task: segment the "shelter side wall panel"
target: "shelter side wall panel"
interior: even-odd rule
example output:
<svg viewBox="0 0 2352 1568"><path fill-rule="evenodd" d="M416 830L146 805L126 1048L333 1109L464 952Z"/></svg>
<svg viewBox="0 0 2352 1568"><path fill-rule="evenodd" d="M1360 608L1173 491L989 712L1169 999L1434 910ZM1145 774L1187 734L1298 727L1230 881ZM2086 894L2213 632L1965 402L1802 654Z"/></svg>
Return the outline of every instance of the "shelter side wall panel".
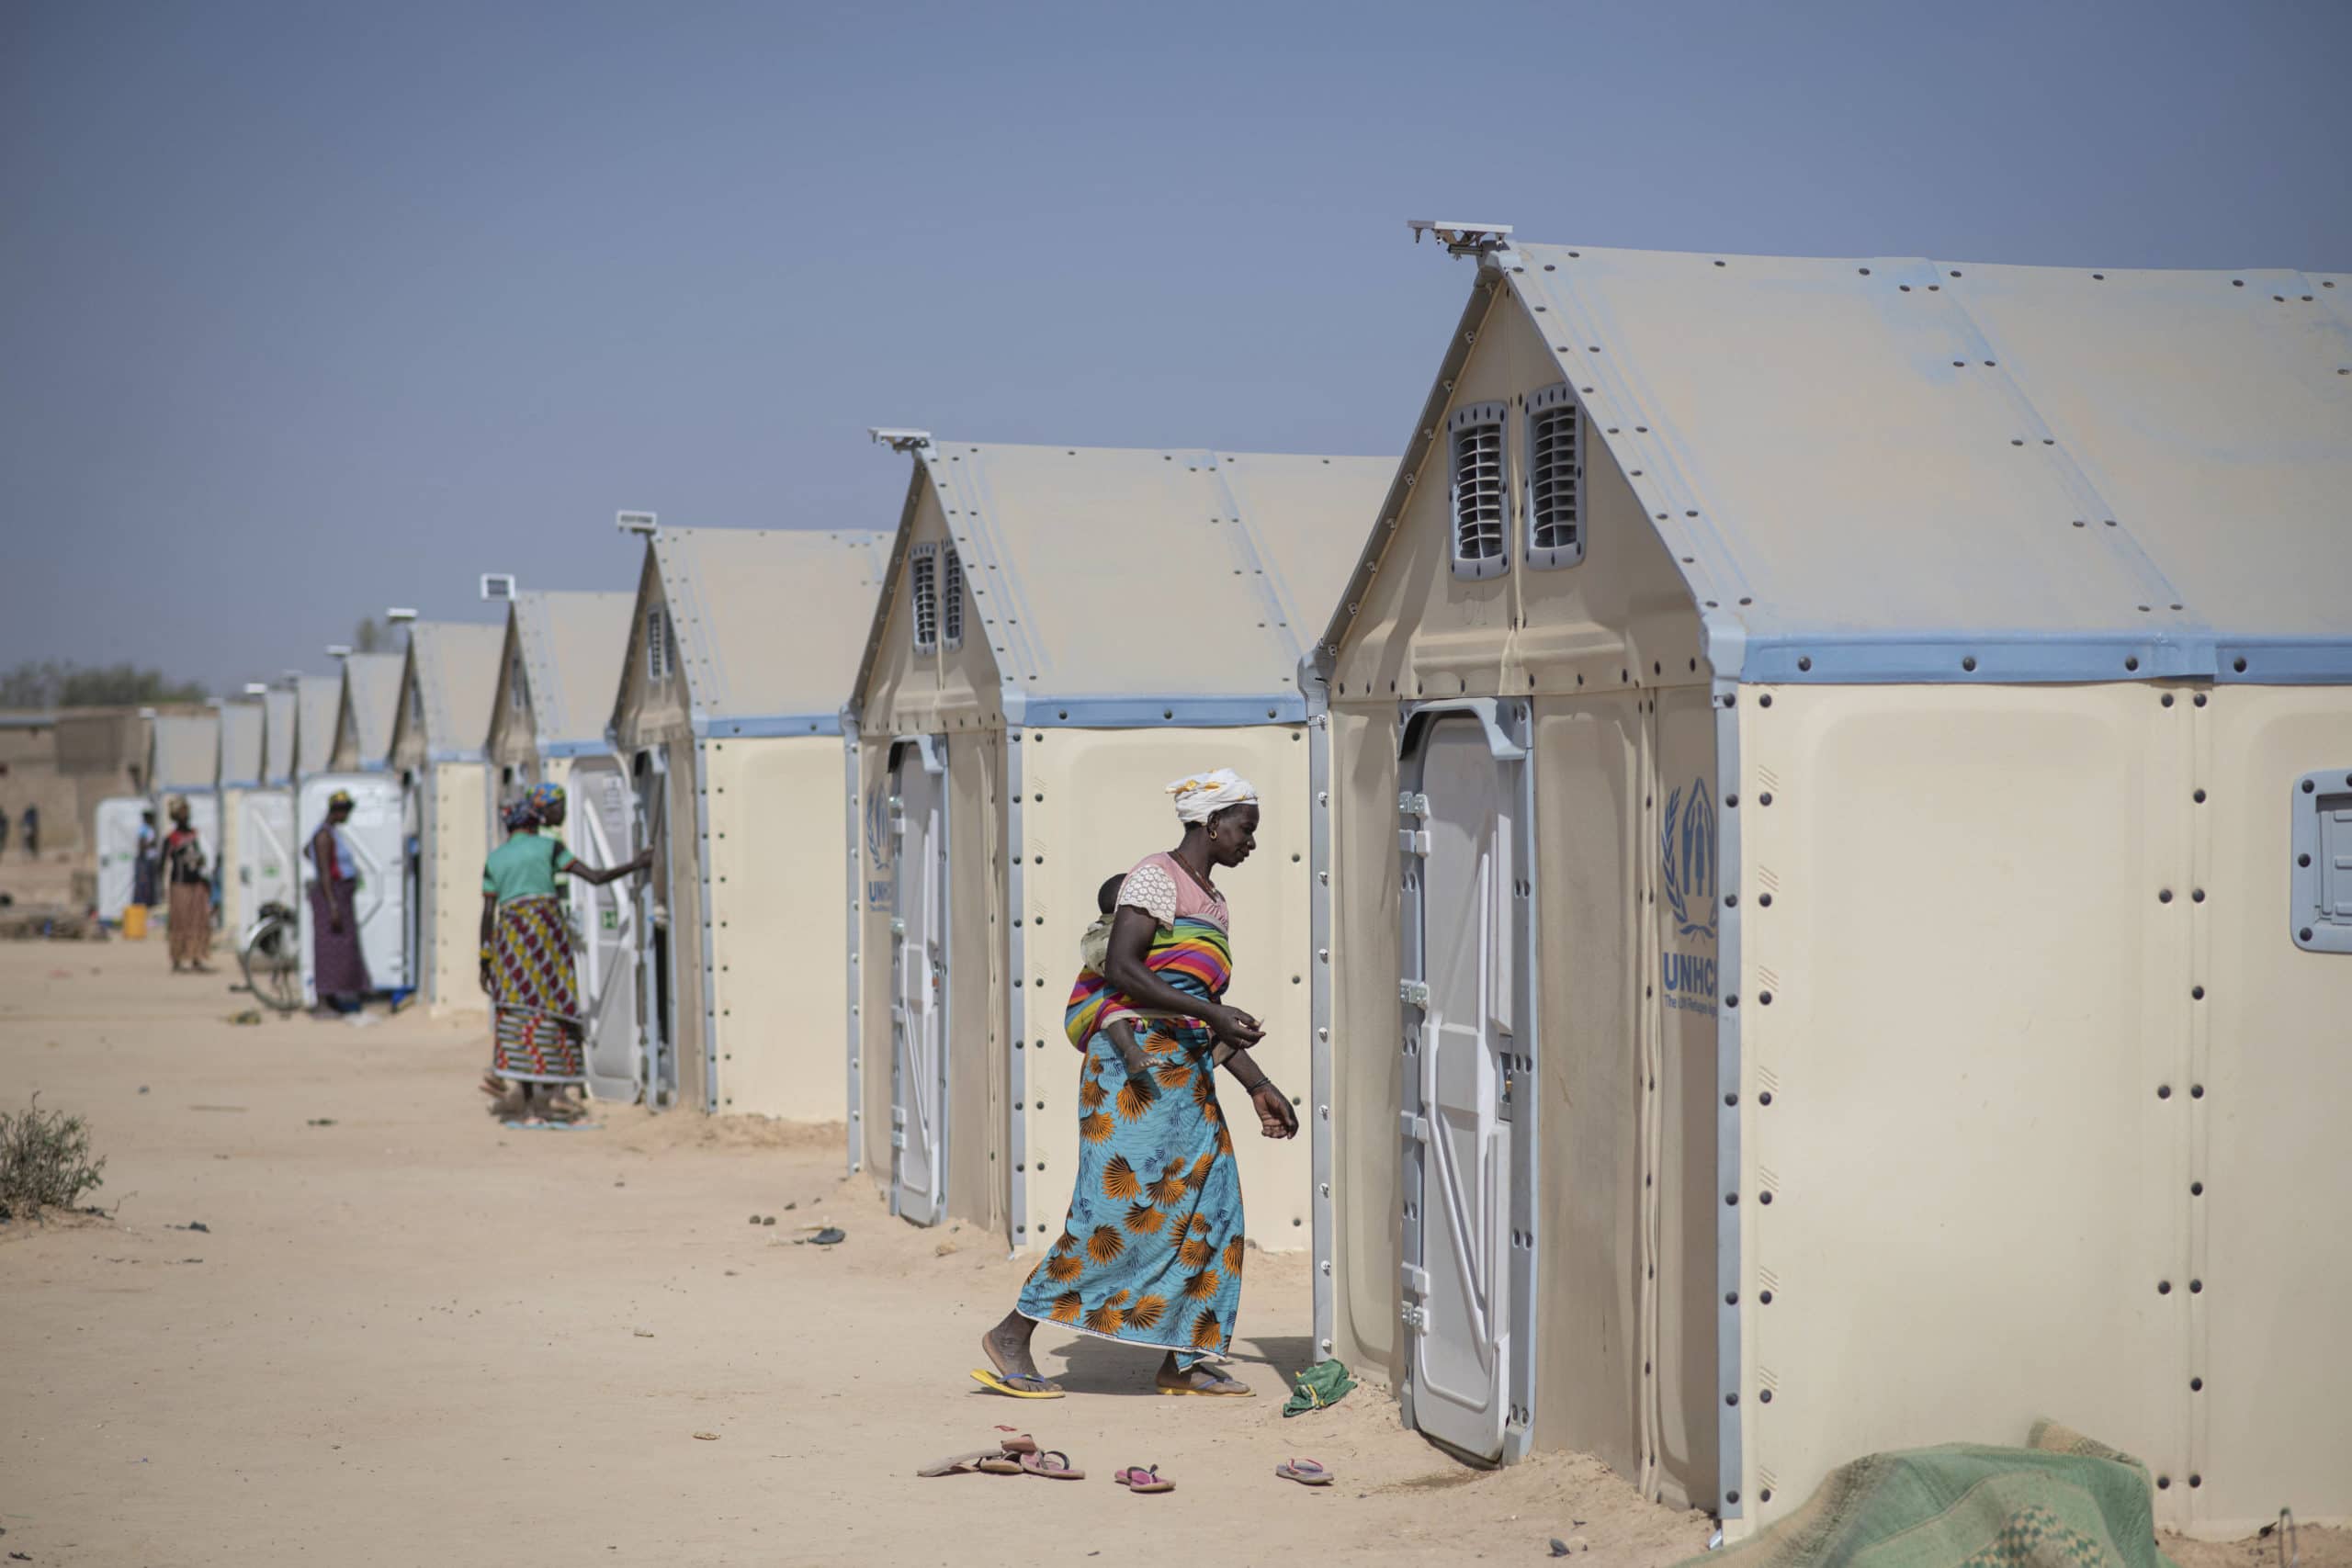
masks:
<svg viewBox="0 0 2352 1568"><path fill-rule="evenodd" d="M1657 828L1645 851L1655 869L1650 910L1657 975L1644 981L1645 1001L1655 990L1654 1047L1644 1080L1644 1161L1657 1194L1644 1230L1649 1247L1637 1281L1651 1298L1643 1310L1651 1342L1650 1438L1654 1495L1682 1505L1713 1506L1718 1476L1718 1214L1723 1200L1716 1156L1718 1025L1725 987L1718 971L1720 899L1725 888L1717 863L1716 744L1711 693L1699 688L1661 694L1651 708L1645 795Z"/></svg>
<svg viewBox="0 0 2352 1568"><path fill-rule="evenodd" d="M853 1145L875 1186L887 1192L892 1179L891 1119L894 1060L892 1013L893 900L896 887L896 845L891 834L888 801L892 784L889 766L890 744L886 739L860 741L862 895L859 917L858 1000L861 1091L858 1125L851 1130Z"/></svg>
<svg viewBox="0 0 2352 1568"><path fill-rule="evenodd" d="M846 923L842 906L842 750L833 737L711 741L706 747L720 1110L804 1122L835 1122L841 1116L847 1086L842 1043L846 1015Z"/></svg>
<svg viewBox="0 0 2352 1568"><path fill-rule="evenodd" d="M1538 569L1526 562L1527 394L1558 384L1561 374L1531 317L1509 304L1489 313L1446 407L1502 403L1510 569L1498 576L1467 580L1454 575L1449 445L1437 441L1416 482L1334 672L1334 694L1349 698L1592 692L1638 685L1691 683L1708 679L1696 609L1678 568L1602 439L1589 437L1581 515L1584 558L1573 567Z"/></svg>
<svg viewBox="0 0 2352 1568"><path fill-rule="evenodd" d="M1642 698L1615 694L1577 705L1536 704L1535 738L1537 927L1540 943L1538 1284L1539 1322L1528 1326L1538 1367L1534 1440L1540 1447L1592 1452L1629 1479L1640 1475L1646 1390L1641 1327L1644 1201L1640 1137L1645 1105L1643 917L1646 717Z"/></svg>
<svg viewBox="0 0 2352 1568"><path fill-rule="evenodd" d="M1864 1453L1945 1441L2020 1442L2036 1416L2052 1415L2177 1477L2187 1435L2186 1291L2179 1289L2187 1207L2179 1086L2188 1021L2190 709L2139 686L1741 689L1742 953L1743 1109L1743 1435L1752 1520L1764 1525L1803 1502L1828 1469ZM2159 1517L2180 1506L2186 1488L2158 1495Z"/></svg>
<svg viewBox="0 0 2352 1568"><path fill-rule="evenodd" d="M1004 739L1001 731L952 736L948 741L950 953L948 956L948 1111L946 1119L946 1201L952 1217L1010 1233L1010 1043L1004 1035L1008 1021L1006 834L1003 795Z"/></svg>
<svg viewBox="0 0 2352 1568"><path fill-rule="evenodd" d="M2193 884L2207 896L2188 905L2208 973L2206 999L2189 1004L2198 1022L2190 1093L2176 1092L2167 1108L2194 1130L2188 1180L2199 1182L2189 1257L2173 1266L2203 1286L2185 1297L2193 1331L2188 1375L2203 1380L2200 1393L2182 1382L2170 1392L2192 1404L2199 1442L2189 1461L2202 1483L2189 1492L2195 1534L2231 1539L2270 1520L2288 1500L2302 1519L2352 1517L2352 1366L2342 1351L2352 1292L2352 1252L2343 1244L2344 1217L2352 1212L2352 1156L2344 1134L2345 1108L2352 1103L2352 954L2305 951L2296 945L2290 900L2296 859L2290 823L2319 809L2327 787L2352 793L2352 694L2339 688L2220 687L2194 714L2211 739L2207 803L2194 807L2207 850ZM2298 781L2324 769L2321 788L2304 796ZM2335 850L2352 852L2351 824Z"/></svg>
<svg viewBox="0 0 2352 1568"><path fill-rule="evenodd" d="M1229 765L1254 783L1262 800L1256 852L1241 865L1216 874L1232 915L1235 976L1228 1001L1260 1019L1267 1036L1252 1055L1271 1077L1306 1111L1311 1024L1307 976L1317 960L1310 931L1306 745L1303 728L1268 726L1218 730L1062 730L1025 732L1024 792L1026 1003L1028 1185L1024 1240L1035 1246L1060 1233L1077 1166L1080 1070L1082 1061L1062 1029L1081 935L1097 915L1099 886L1152 852L1173 848L1182 833L1164 784L1189 773ZM1269 1252L1306 1247L1311 1207L1309 1139L1265 1139L1247 1098L1227 1074L1216 1083L1242 1185L1249 1239Z"/></svg>
<svg viewBox="0 0 2352 1568"><path fill-rule="evenodd" d="M246 852L243 832L243 805L247 790L225 790L221 792L221 815L217 876L220 891L220 923L232 949L251 919L250 900L239 874Z"/></svg>
<svg viewBox="0 0 2352 1568"><path fill-rule="evenodd" d="M665 901L670 953L670 1010L679 1106L696 1111L707 1109L709 1082L706 1055L703 1000L704 944L700 898L703 859L696 814L695 748L690 739L678 739L663 745L668 769L662 830L666 850L667 875L661 896Z"/></svg>
<svg viewBox="0 0 2352 1568"><path fill-rule="evenodd" d="M479 931L483 868L487 856L484 818L485 766L472 762L441 762L425 770L421 786L431 793L428 843L423 846L422 877L426 897L432 900L424 929L430 933L427 999L437 1009L471 1012L485 1010L488 1003L480 987Z"/></svg>
<svg viewBox="0 0 2352 1568"><path fill-rule="evenodd" d="M1401 895L1397 852L1398 728L1395 707L1334 708L1331 713L1332 878L1332 1158L1335 1247L1335 1353L1359 1373L1398 1387L1407 1371L1399 1319L1402 1219L1400 1115L1403 1106L1403 1018L1399 1001Z"/></svg>
<svg viewBox="0 0 2352 1568"><path fill-rule="evenodd" d="M964 639L959 649L915 649L910 567L904 565L890 586L888 615L862 704L861 728L876 733L959 732L986 728L999 721L998 677L994 649L1002 639L997 607L989 601L985 582L965 604ZM935 491L927 486L910 535L912 547L930 547L941 552L934 580L944 594L946 582L944 552L956 546Z"/></svg>

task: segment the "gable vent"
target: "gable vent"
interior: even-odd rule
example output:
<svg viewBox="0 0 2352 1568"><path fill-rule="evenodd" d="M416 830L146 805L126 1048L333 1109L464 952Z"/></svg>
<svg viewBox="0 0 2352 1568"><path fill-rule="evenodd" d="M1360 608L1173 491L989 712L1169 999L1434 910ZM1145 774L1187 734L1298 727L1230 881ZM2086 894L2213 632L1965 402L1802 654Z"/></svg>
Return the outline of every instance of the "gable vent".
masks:
<svg viewBox="0 0 2352 1568"><path fill-rule="evenodd" d="M1455 411L1449 420L1453 526L1453 570L1456 576L1476 579L1497 576L1508 570L1504 437L1506 409L1499 401L1468 405Z"/></svg>
<svg viewBox="0 0 2352 1568"><path fill-rule="evenodd" d="M645 630L647 675L651 682L665 679L670 664L666 621L662 609L657 606L647 611Z"/></svg>
<svg viewBox="0 0 2352 1568"><path fill-rule="evenodd" d="M913 646L918 652L933 651L937 647L939 633L939 608L937 545L928 544L916 547L910 558Z"/></svg>
<svg viewBox="0 0 2352 1568"><path fill-rule="evenodd" d="M963 640L964 624L965 577L958 550L952 548L947 551L941 612L941 629L943 648L952 651L960 649Z"/></svg>
<svg viewBox="0 0 2352 1568"><path fill-rule="evenodd" d="M1560 568L1577 565L1583 558L1582 482L1584 468L1584 419L1570 389L1564 383L1529 396L1527 428L1528 565L1532 568Z"/></svg>

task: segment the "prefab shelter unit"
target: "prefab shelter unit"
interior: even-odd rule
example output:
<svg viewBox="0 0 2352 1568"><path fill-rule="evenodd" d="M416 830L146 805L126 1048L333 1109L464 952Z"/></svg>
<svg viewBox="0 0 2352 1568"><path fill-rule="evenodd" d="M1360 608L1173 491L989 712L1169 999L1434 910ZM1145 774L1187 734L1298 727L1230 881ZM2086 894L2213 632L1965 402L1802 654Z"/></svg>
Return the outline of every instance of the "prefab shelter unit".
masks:
<svg viewBox="0 0 2352 1568"><path fill-rule="evenodd" d="M220 705L220 799L221 850L219 881L224 928L235 935L252 924L264 902L290 903L293 889L292 800L289 789L271 786L266 779L269 712L264 699L228 700Z"/></svg>
<svg viewBox="0 0 2352 1568"><path fill-rule="evenodd" d="M1422 1431L1480 1458L1573 1447L1745 1532L1801 1505L1829 1468L1867 1452L1954 1440L2015 1443L2046 1414L2142 1457L2165 1525L2231 1536L2275 1517L2352 1514L2352 1370L2338 1352L2352 1253L2324 1220L2352 1206L2352 1157L2335 1125L2352 1086L2341 1022L2352 1010L2352 355L2343 278L1526 248L1491 250L1317 658L1334 728L1328 1125L1334 1247L1316 1273L1321 1348L1393 1381Z"/></svg>
<svg viewBox="0 0 2352 1568"><path fill-rule="evenodd" d="M221 746L221 718L216 711L198 714L159 714L151 721L148 776L159 841L174 828L167 809L173 797L185 797L190 807L190 825L197 833L210 874L215 921L219 920L222 842L220 800L219 790ZM158 897L168 900L168 869L159 877Z"/></svg>
<svg viewBox="0 0 2352 1568"><path fill-rule="evenodd" d="M418 955L416 984L433 1007L477 1010L487 1005L480 982L479 934L483 868L489 847L485 838L488 769L483 755L504 631L499 626L422 621L412 624L388 756L410 794L416 860Z"/></svg>
<svg viewBox="0 0 2352 1568"><path fill-rule="evenodd" d="M493 808L536 784L552 783L566 789L569 810L563 837L574 854L590 866L622 864L638 851L630 777L604 736L627 651L635 597L628 592L518 592L510 602L486 747ZM570 877L566 887L582 942L577 972L585 1010L590 1091L599 1098L633 1100L646 1081L636 1006L639 926L635 896L626 883L598 886ZM491 842L502 841L503 827L492 816Z"/></svg>
<svg viewBox="0 0 2352 1568"><path fill-rule="evenodd" d="M638 1000L649 1100L815 1122L840 1116L845 1094L838 1021L849 1011L844 908L851 869L850 807L843 790L840 715L871 615L885 536L865 532L663 529L649 537L612 723L613 744L628 761L637 818L635 840L654 849L651 871L638 882L642 959Z"/></svg>
<svg viewBox="0 0 2352 1568"><path fill-rule="evenodd" d="M1324 737L1300 697L1298 666L1394 465L1378 458L975 445L899 434L913 468L854 696L855 761L863 788L859 1010L851 1021L853 1166L869 1165L900 1215L928 1224L949 1214L1001 1232L1016 1248L1042 1245L1063 1223L1078 1152L1078 1063L1064 1033L1064 1010L1101 883L1181 838L1166 784L1189 773L1230 765L1254 783L1263 801L1255 856L1218 879L1233 911L1236 976L1229 999L1266 1024L1262 1061L1278 1084L1301 1096L1307 1084L1308 976L1318 965L1309 921L1309 807ZM1308 1140L1271 1141L1236 1133L1250 1238L1268 1250L1305 1246L1308 1215Z"/></svg>
<svg viewBox="0 0 2352 1568"><path fill-rule="evenodd" d="M389 771L390 749L406 655L356 652L344 658L324 748L317 748L311 721L317 693L307 676L298 683L298 761L295 835L301 897L297 899L304 992L315 1002L315 940L308 890L318 877L309 849L337 791L351 794L355 806L345 831L362 869L355 904L363 956L375 989L399 1002L417 987L415 956L419 951L415 802L398 774Z"/></svg>

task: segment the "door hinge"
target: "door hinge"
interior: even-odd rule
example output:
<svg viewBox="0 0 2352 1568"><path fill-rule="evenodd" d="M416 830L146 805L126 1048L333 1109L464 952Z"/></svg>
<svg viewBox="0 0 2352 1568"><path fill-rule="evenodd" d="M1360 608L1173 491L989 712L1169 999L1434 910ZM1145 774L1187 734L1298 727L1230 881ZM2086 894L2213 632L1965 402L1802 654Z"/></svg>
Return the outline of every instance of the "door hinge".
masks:
<svg viewBox="0 0 2352 1568"><path fill-rule="evenodd" d="M1429 799L1425 793L1412 792L1400 792L1398 798L1398 809L1401 816L1426 819L1430 814Z"/></svg>
<svg viewBox="0 0 2352 1568"><path fill-rule="evenodd" d="M1401 1324L1417 1334L1426 1336L1429 1331L1428 1313L1426 1307L1413 1303L1407 1303L1400 1305L1399 1315Z"/></svg>
<svg viewBox="0 0 2352 1568"><path fill-rule="evenodd" d="M1400 829L1397 835L1399 851L1405 853L1426 858L1430 852L1430 836L1428 829Z"/></svg>
<svg viewBox="0 0 2352 1568"><path fill-rule="evenodd" d="M1430 1136L1430 1125L1426 1117L1411 1112L1399 1112L1399 1130L1403 1136L1418 1143L1426 1143Z"/></svg>
<svg viewBox="0 0 2352 1568"><path fill-rule="evenodd" d="M903 938L906 934L907 928L905 919L901 917L893 917L890 921L890 931L893 937Z"/></svg>
<svg viewBox="0 0 2352 1568"><path fill-rule="evenodd" d="M1430 987L1426 982L1415 980L1400 980L1398 987L1399 999L1408 1004L1426 1009L1430 999Z"/></svg>

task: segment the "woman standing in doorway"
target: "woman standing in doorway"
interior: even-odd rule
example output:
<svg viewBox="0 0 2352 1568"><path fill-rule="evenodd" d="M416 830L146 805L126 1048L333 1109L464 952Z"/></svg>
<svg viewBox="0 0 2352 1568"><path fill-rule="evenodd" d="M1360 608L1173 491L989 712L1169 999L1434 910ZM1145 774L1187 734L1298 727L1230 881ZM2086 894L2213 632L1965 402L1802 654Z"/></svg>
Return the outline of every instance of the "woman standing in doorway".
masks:
<svg viewBox="0 0 2352 1568"><path fill-rule="evenodd" d="M186 797L174 796L166 808L173 826L163 843L162 858L168 880L168 948L173 972L212 973L207 962L211 942L211 905L209 870L202 843L190 823L191 808Z"/></svg>
<svg viewBox="0 0 2352 1568"><path fill-rule="evenodd" d="M500 1112L516 1111L525 1121L570 1119L579 1111L561 1091L586 1084L584 1032L563 897L556 890L558 874L601 886L650 866L650 850L621 865L597 869L581 864L557 836L539 832L541 827L560 829L567 817L564 792L559 784L540 784L524 796L522 816L507 819L514 830L485 863L481 984L493 1005L493 1060L482 1088L499 1100Z"/></svg>
<svg viewBox="0 0 2352 1568"><path fill-rule="evenodd" d="M307 890L311 907L313 950L314 1017L335 1018L357 1010L372 984L362 949L355 900L362 871L346 825L354 809L353 796L339 789L330 796L325 818L306 848L314 872Z"/></svg>
<svg viewBox="0 0 2352 1568"><path fill-rule="evenodd" d="M1230 917L1214 872L1241 864L1254 850L1260 808L1254 789L1228 769L1171 784L1183 837L1174 851L1147 857L1121 883L1101 976L1082 979L1070 1000L1070 1033L1086 1039L1079 1097L1080 1146L1073 1196L1063 1231L1024 1287L1013 1309L981 1342L995 1374L974 1374L1005 1393L1048 1398L1063 1392L1037 1372L1029 1346L1038 1322L1166 1351L1154 1382L1161 1393L1234 1396L1251 1390L1213 1368L1231 1344L1246 1252L1242 1194L1213 1073L1222 1065L1249 1093L1266 1137L1289 1138L1298 1130L1294 1108L1249 1055L1263 1034L1255 1019L1222 1001L1231 976ZM1124 1052L1113 1026L1131 1021L1136 1050Z"/></svg>

